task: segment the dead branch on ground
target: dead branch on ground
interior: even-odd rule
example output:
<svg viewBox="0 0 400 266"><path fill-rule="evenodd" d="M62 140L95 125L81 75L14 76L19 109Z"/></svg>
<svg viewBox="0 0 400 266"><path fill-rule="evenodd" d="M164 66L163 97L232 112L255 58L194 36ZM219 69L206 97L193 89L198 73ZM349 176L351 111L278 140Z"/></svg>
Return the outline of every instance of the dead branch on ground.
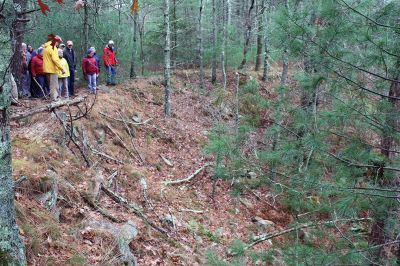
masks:
<svg viewBox="0 0 400 266"><path fill-rule="evenodd" d="M102 112L99 112L100 114L109 119L120 122L125 123L126 123L136 126L140 125L144 125L148 123L148 122L152 120L152 118L150 118L142 122L134 122L127 120L129 121L125 121L122 119L120 119L112 117L109 115Z"/></svg>
<svg viewBox="0 0 400 266"><path fill-rule="evenodd" d="M38 113L44 112L48 112L52 111L57 108L68 105L69 106L76 105L80 103L85 101L86 97L77 97L77 98L70 100L64 100L52 102L48 104L37 107L18 113L13 113L11 116L11 120L17 120L31 116Z"/></svg>
<svg viewBox="0 0 400 266"><path fill-rule="evenodd" d="M105 193L107 195L113 200L117 203L121 204L121 205L127 209L131 210L140 218L154 229L163 234L169 237L167 230L164 229L156 225L153 221L149 220L139 207L135 204L130 203L125 199L107 188L103 185L102 184L101 188Z"/></svg>
<svg viewBox="0 0 400 266"><path fill-rule="evenodd" d="M110 214L105 210L101 208L98 204L91 199L90 196L85 194L86 193L81 193L80 195L89 206L93 209L97 211L104 216L114 222L119 223L121 223L124 222Z"/></svg>
<svg viewBox="0 0 400 266"><path fill-rule="evenodd" d="M167 181L161 182L165 185L175 185L183 183L189 182L196 176L201 172L207 167L212 165L212 163L207 163L198 169L193 173L187 177L183 179L180 179L171 181Z"/></svg>
<svg viewBox="0 0 400 266"><path fill-rule="evenodd" d="M133 158L137 160L139 160L132 151L128 148L126 144L115 130L108 124L107 123L107 128L113 133L121 144L123 148L125 148L132 157Z"/></svg>
<svg viewBox="0 0 400 266"><path fill-rule="evenodd" d="M126 120L118 110L117 112L121 118L127 131L130 136L131 140L131 145L133 149L139 157L141 162L144 163L145 163L144 159L142 155L138 150L136 147L136 146L133 141L134 137L132 132L128 125Z"/></svg>

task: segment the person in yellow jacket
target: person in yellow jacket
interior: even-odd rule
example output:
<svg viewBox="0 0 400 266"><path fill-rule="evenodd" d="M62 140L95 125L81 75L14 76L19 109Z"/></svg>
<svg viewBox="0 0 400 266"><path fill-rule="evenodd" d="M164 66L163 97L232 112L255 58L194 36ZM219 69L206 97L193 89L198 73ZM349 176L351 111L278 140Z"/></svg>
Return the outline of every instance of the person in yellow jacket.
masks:
<svg viewBox="0 0 400 266"><path fill-rule="evenodd" d="M62 41L61 37L50 34L47 41L44 45L43 60L43 70L44 74L46 74L48 82L50 89L50 93L52 100L56 101L58 98L58 74L60 70L63 75L65 72L60 62L60 59L58 55L58 50L56 46L63 42Z"/></svg>
<svg viewBox="0 0 400 266"><path fill-rule="evenodd" d="M63 93L64 90L65 92L65 97L68 98L69 98L68 87L68 79L70 75L69 67L68 63L64 57L63 59L63 51L62 49L58 49L58 54L60 59L60 63L64 70L64 73L60 72L58 74L58 83L59 87L58 90L58 94L61 98Z"/></svg>

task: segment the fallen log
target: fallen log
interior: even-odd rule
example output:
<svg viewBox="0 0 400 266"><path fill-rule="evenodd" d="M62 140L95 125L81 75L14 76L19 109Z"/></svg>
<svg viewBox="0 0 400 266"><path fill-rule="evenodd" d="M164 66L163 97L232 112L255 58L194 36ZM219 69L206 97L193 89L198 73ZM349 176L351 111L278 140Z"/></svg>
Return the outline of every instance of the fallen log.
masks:
<svg viewBox="0 0 400 266"><path fill-rule="evenodd" d="M168 185L174 185L189 182L202 171L207 167L212 165L212 163L207 163L198 169L193 173L187 177L183 179L168 181L161 182L163 183L161 184Z"/></svg>
<svg viewBox="0 0 400 266"><path fill-rule="evenodd" d="M11 120L17 120L31 116L38 113L45 112L50 112L56 108L57 108L68 105L70 106L72 105L76 105L82 102L86 99L86 95L82 97L78 97L71 100L70 99L51 102L51 103L43 105L26 110L22 112L12 113L11 116Z"/></svg>

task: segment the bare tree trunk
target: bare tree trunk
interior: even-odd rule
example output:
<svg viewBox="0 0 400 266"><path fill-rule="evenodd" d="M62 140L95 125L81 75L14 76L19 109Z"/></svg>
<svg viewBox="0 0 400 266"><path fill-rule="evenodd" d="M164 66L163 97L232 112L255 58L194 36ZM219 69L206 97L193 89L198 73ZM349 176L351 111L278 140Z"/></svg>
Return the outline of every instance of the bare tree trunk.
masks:
<svg viewBox="0 0 400 266"><path fill-rule="evenodd" d="M84 33L84 40L83 51L85 54L85 52L89 47L89 22L88 5L88 1L85 1L84 6L84 19L83 23Z"/></svg>
<svg viewBox="0 0 400 266"><path fill-rule="evenodd" d="M22 91L22 85L23 77L22 79L23 69L22 60L24 60L22 56L22 50L21 45L23 42L25 29L27 20L26 15L22 14L26 10L27 4L27 0L13 0L14 7L14 11L11 30L10 32L11 36L12 46L13 55L11 63L11 71L14 77L15 81L17 85L18 91L20 94Z"/></svg>
<svg viewBox="0 0 400 266"><path fill-rule="evenodd" d="M255 71L259 71L261 67L262 61L263 40L264 29L263 24L263 18L265 5L264 0L258 0L261 1L261 5L257 4L256 12L257 18L257 51L256 56Z"/></svg>
<svg viewBox="0 0 400 266"><path fill-rule="evenodd" d="M164 0L164 20L165 36L164 59L164 65L165 63L164 71L164 75L165 97L165 101L164 112L166 117L171 117L172 113L171 100L171 71L170 64L171 59L170 38L170 31L169 10L170 0Z"/></svg>
<svg viewBox="0 0 400 266"><path fill-rule="evenodd" d="M199 10L199 15L198 28L199 26L198 33L198 44L199 46L198 50L198 54L200 67L200 89L203 90L204 90L205 87L204 82L204 74L203 55L203 10L204 6L203 5L203 0L199 0L200 5Z"/></svg>
<svg viewBox="0 0 400 266"><path fill-rule="evenodd" d="M216 9L216 5L215 1L217 0L212 0L212 28L212 44L213 50L212 69L212 76L211 80L213 84L216 82L217 76L217 28Z"/></svg>
<svg viewBox="0 0 400 266"><path fill-rule="evenodd" d="M0 67L0 259L1 265L21 265L23 266L27 264L25 255L24 246L19 236L19 230L16 222L16 218L14 202L14 185L12 177L11 150L10 115L11 91L9 67L8 67L13 54L12 50L15 49L15 42L11 46L9 41L10 31L14 33L18 31L11 30L8 26L10 22L14 21L17 17L16 13L22 10L14 10L11 4L5 2L3 7L0 11ZM13 42L16 39L12 38Z"/></svg>
<svg viewBox="0 0 400 266"><path fill-rule="evenodd" d="M226 45L227 36L226 23L225 15L226 7L226 0L222 0L222 7L223 13L222 11L223 16L222 29L222 44L221 59L221 63L223 75L223 87L225 91L227 88L227 78L225 57Z"/></svg>
<svg viewBox="0 0 400 266"><path fill-rule="evenodd" d="M141 68L141 74L143 77L144 73L145 65L144 48L144 26L145 20L143 16L142 24L139 29L140 41L140 50Z"/></svg>
<svg viewBox="0 0 400 266"><path fill-rule="evenodd" d="M130 77L131 79L135 79L137 75L136 72L136 63L137 45L137 23L138 15L137 11L134 15L133 20L133 45L131 59Z"/></svg>
<svg viewBox="0 0 400 266"><path fill-rule="evenodd" d="M231 1L233 0L227 0L226 5L227 3L227 10L226 8L227 15L226 13L227 17L227 25L230 25L231 23Z"/></svg>
<svg viewBox="0 0 400 266"><path fill-rule="evenodd" d="M269 77L268 78L269 72L269 52L270 54L269 45L269 38L268 34L269 20L268 11L267 14L264 20L265 25L264 26L265 30L264 43L264 62L263 75L262 80L264 81L268 81Z"/></svg>
<svg viewBox="0 0 400 266"><path fill-rule="evenodd" d="M172 48L171 53L172 63L173 69L176 69L177 61L177 40L178 36L177 31L178 31L177 26L177 18L176 11L177 7L176 4L176 0L173 0L173 5L172 20L173 18L172 24L173 28L172 41Z"/></svg>
<svg viewBox="0 0 400 266"><path fill-rule="evenodd" d="M252 23L252 11L254 7L255 0L251 0L251 2L248 13L246 18L246 22L245 41L243 51L243 58L241 63L239 67L239 69L243 69L243 68L247 62L247 55L250 44L251 37Z"/></svg>
<svg viewBox="0 0 400 266"><path fill-rule="evenodd" d="M285 86L287 81L289 66L288 50L288 46L287 42L285 42L282 57L282 72L280 84L281 86ZM289 5L288 0L285 0L285 6L287 13L288 17L290 15L289 12Z"/></svg>

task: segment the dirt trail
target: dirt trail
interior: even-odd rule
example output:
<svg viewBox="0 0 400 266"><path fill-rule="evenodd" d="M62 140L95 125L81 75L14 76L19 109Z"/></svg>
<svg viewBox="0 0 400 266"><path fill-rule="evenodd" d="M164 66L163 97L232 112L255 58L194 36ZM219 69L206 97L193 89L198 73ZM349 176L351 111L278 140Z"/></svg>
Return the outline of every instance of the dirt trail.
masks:
<svg viewBox="0 0 400 266"><path fill-rule="evenodd" d="M111 231L94 228L93 223L121 226L110 221L97 211L87 205L80 195L91 192L97 176L106 184L108 177L117 172L115 179L117 193L129 201L142 206L144 214L158 226L168 230L169 237L164 236L147 225L137 215L128 211L100 191L99 206L120 221L132 221L138 226L138 236L131 242L130 246L140 265L204 265L205 251L212 249L223 255L233 240L237 238L247 242L249 235L261 233L251 218L257 216L275 223L274 229L283 228L291 218L285 212L269 205L266 188L255 191L263 200L258 199L253 193L246 191L239 197L230 196L231 182L218 181L214 200L212 197L212 167L208 167L194 178L191 182L172 186L163 185L163 181L185 178L213 158L204 154L203 149L207 141L207 136L213 125L207 109L211 101L210 97L201 95L190 88L183 77L174 81L173 107L174 117L165 120L163 113L163 86L160 78L153 77L124 83L106 90L99 90L96 104L88 117L74 123L77 137L85 135L91 147L123 162L123 165L88 152L92 165L87 169L77 149L64 141L64 132L54 115L42 113L12 124L14 179L24 175L29 178L16 191L19 224L25 240L30 265L86 265L116 265L116 244ZM57 215L49 211L36 199L49 190L48 168L54 170L58 177ZM120 117L141 125L129 126L132 139ZM126 150L110 128L117 133L133 155ZM39 103L38 99L24 104L31 106ZM264 243L256 248L267 248L270 243Z"/></svg>

